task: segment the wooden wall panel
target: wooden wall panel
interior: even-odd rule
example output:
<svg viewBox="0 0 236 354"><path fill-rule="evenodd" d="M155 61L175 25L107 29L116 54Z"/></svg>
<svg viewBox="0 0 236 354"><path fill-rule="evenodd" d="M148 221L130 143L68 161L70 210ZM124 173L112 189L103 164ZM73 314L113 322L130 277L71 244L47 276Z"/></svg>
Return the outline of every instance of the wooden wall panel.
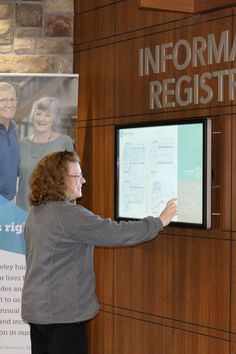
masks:
<svg viewBox="0 0 236 354"><path fill-rule="evenodd" d="M83 205L85 200L88 201L85 206L89 208L93 208L94 213L99 213L104 217L108 217L114 213L114 204L113 200L114 192L114 185L111 183L103 183L107 180L114 180L114 156L113 152L110 148L114 143L113 130L113 126L102 125L98 127L79 128L77 132L77 151L80 157L82 170L84 171L84 178L86 179L86 183L83 187L83 198L81 202ZM104 149L106 152L110 151L110 155L104 153ZM92 182L96 179L96 183ZM105 194L107 198L103 198Z"/></svg>
<svg viewBox="0 0 236 354"><path fill-rule="evenodd" d="M235 101L233 102L232 113L232 131L231 129L232 135L232 206L231 210L232 218L232 222L233 238L236 239L235 230L236 232L236 122L235 120L236 116L236 112ZM234 8L233 11L234 16L233 17L233 31L235 35L236 23L236 8ZM236 67L236 62L234 62L234 67Z"/></svg>
<svg viewBox="0 0 236 354"><path fill-rule="evenodd" d="M213 2L210 0L183 0L180 2L174 0L172 1L164 2L161 0L136 0L138 5L142 8L151 9L160 9L170 11L178 11L190 13L196 13L217 10L215 9L220 8L229 7L235 5L235 0L217 0Z"/></svg>
<svg viewBox="0 0 236 354"><path fill-rule="evenodd" d="M76 15L82 12L84 12L97 9L101 7L108 6L115 3L121 1L125 1L123 0L91 0L81 1L75 0L74 5L74 11Z"/></svg>
<svg viewBox="0 0 236 354"><path fill-rule="evenodd" d="M105 46L75 53L75 64L76 72L81 73L80 76L79 99L78 118L79 124L84 121L83 125L88 125L88 120L100 118L114 117L114 59L114 48L111 46Z"/></svg>
<svg viewBox="0 0 236 354"><path fill-rule="evenodd" d="M164 327L173 328L180 330L189 332L220 339L222 340L229 341L230 339L230 335L228 331L224 331L213 328L187 322L177 320L170 318L158 316L151 314L142 313L128 309L118 307L114 307L114 314L126 318L130 318L142 321Z"/></svg>
<svg viewBox="0 0 236 354"><path fill-rule="evenodd" d="M231 177L232 141L231 137L232 133L231 120L231 115L211 119L212 121L212 229L231 230L231 213L227 212L231 209Z"/></svg>
<svg viewBox="0 0 236 354"><path fill-rule="evenodd" d="M235 342L231 344L230 350L230 354L236 354L236 343Z"/></svg>
<svg viewBox="0 0 236 354"><path fill-rule="evenodd" d="M113 249L107 248L96 248L94 255L94 267L96 275L96 293L98 297L100 303L106 304L113 305L113 295L114 297L113 288L113 275L114 271L113 258L114 258L113 253Z"/></svg>
<svg viewBox="0 0 236 354"><path fill-rule="evenodd" d="M113 126L101 126L99 127L90 128L93 132L92 145L93 143L93 153L92 157L93 161L93 171L92 169L93 181L97 181L93 184L93 188L92 192L93 196L93 211L96 213L100 213L100 215L104 217L108 217L114 214L114 183L106 183L106 181L114 181L114 155L113 150L110 146L114 146L114 136L113 132L114 130Z"/></svg>
<svg viewBox="0 0 236 354"><path fill-rule="evenodd" d="M180 330L166 326L159 326L151 323L123 317L115 316L114 325L114 354L195 354L229 354L229 344L225 341L212 337L203 336L193 332Z"/></svg>
<svg viewBox="0 0 236 354"><path fill-rule="evenodd" d="M122 1L117 3L116 18L117 28L116 33L118 34L127 32L146 28L151 26L158 25L162 23L166 23L186 17L186 14L181 14L170 12L157 11L147 10L148 9L142 10L138 9L137 5L136 0L129 1ZM126 14L126 16L123 15Z"/></svg>
<svg viewBox="0 0 236 354"><path fill-rule="evenodd" d="M152 9L158 9L170 11L177 11L194 13L194 0L182 0L180 4L179 2L174 0L172 1L164 2L160 0L136 0L139 7L143 8ZM197 0L198 2L201 0Z"/></svg>
<svg viewBox="0 0 236 354"><path fill-rule="evenodd" d="M146 76L139 76L139 49L148 47L153 49L157 45L171 42L175 43L181 39L186 39L190 44L194 37L202 36L207 39L207 35L211 33L215 34L216 41L220 40L222 31L230 30L229 41L231 41L232 18L225 17L209 22L207 26L203 23L181 27L172 32L167 31L119 43L116 46L116 116L127 116L147 113L158 113L173 110L200 109L206 106L212 107L222 105L222 103L217 101L218 96L217 87L217 78L212 78L209 83L214 92L212 100L207 105L190 103L187 107L181 106L176 102L174 107L164 108L162 92L160 95L160 108L154 106L154 109L150 109L149 94L151 81L158 81L162 82L163 79L178 78L183 75L188 75L192 78L194 74L226 69L231 67L231 63L227 62L223 63L200 66L193 68L191 64L184 70L177 70L172 63L172 61L167 62L165 71L158 74L151 73ZM175 96L169 95L168 100L168 105L175 101ZM230 103L228 100L228 91L224 89L224 101ZM206 98L206 94L199 88L199 96ZM194 87L192 81L183 87ZM188 98L183 92L181 97L184 101ZM175 89L175 84L170 84L168 89ZM222 16L229 15L227 11L222 11ZM204 54L205 63L207 61L207 50ZM182 63L185 57L183 53L183 58L178 61Z"/></svg>
<svg viewBox="0 0 236 354"><path fill-rule="evenodd" d="M99 315L93 320L88 323L89 345L89 353L92 354L96 354L100 353L105 354L111 354L113 351L113 318L112 314L102 311L100 311ZM99 335L96 334L99 333Z"/></svg>
<svg viewBox="0 0 236 354"><path fill-rule="evenodd" d="M229 330L229 324L230 248L229 241L167 236L165 235L152 242L134 248L115 250L114 267L114 306L154 315L223 330ZM220 312L214 310L221 308Z"/></svg>
<svg viewBox="0 0 236 354"><path fill-rule="evenodd" d="M234 334L232 337L232 342L230 346L230 354L236 354L236 338Z"/></svg>
<svg viewBox="0 0 236 354"><path fill-rule="evenodd" d="M231 288L232 286L231 293L231 330L234 334L233 340L236 342L236 244L235 239L232 243L232 281ZM235 352L236 354L236 349Z"/></svg>
<svg viewBox="0 0 236 354"><path fill-rule="evenodd" d="M99 8L95 11L92 10L78 15L78 21L75 22L75 44L79 44L90 41L114 35L115 33L115 5L108 6Z"/></svg>
<svg viewBox="0 0 236 354"><path fill-rule="evenodd" d="M92 135L92 130L90 129L87 130L83 128L78 130L77 131L77 143L76 141L77 148L77 152L80 158L81 162L81 167L84 172L84 178L86 179L86 183L83 187L82 192L83 192L83 196L81 202L83 206L88 208L89 209L93 208L92 207L92 177L93 161L91 158L92 152L93 154Z"/></svg>
<svg viewBox="0 0 236 354"><path fill-rule="evenodd" d="M235 113L236 115L235 108L234 109L234 110L232 122L232 131L231 129L232 137L232 206L231 210L232 216L232 230L234 231L233 236L235 240L236 238L235 232L236 230L236 118Z"/></svg>

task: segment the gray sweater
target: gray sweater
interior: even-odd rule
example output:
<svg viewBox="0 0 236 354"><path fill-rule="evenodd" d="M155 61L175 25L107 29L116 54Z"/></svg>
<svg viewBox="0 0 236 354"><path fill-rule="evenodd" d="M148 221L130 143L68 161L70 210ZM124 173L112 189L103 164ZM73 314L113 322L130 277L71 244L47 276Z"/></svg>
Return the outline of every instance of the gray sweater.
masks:
<svg viewBox="0 0 236 354"><path fill-rule="evenodd" d="M89 320L98 313L98 303L95 291L95 279L93 267L93 258L94 246L110 247L133 246L153 239L163 227L159 218L149 217L139 221L117 222L99 217L83 207L66 202L55 201L31 208L25 227L26 255L26 272L22 295L22 318L29 322L39 324L68 323Z"/></svg>

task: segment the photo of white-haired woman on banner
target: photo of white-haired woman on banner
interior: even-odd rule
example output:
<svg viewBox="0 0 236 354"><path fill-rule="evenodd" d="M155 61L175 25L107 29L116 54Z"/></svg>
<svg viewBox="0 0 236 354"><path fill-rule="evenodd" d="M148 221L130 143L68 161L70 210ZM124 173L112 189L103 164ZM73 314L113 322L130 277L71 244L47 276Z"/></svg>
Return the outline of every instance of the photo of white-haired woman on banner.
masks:
<svg viewBox="0 0 236 354"><path fill-rule="evenodd" d="M58 99L54 97L43 97L33 103L31 111L29 116L29 120L32 124L34 128L34 133L21 139L19 143L20 155L19 178L18 190L16 200L17 205L25 210L29 210L28 192L29 194L29 179L34 169L41 158L48 154L48 153L60 151L73 151L74 149L72 140L70 136L60 133L55 130L56 126L59 125L60 119L60 103Z"/></svg>

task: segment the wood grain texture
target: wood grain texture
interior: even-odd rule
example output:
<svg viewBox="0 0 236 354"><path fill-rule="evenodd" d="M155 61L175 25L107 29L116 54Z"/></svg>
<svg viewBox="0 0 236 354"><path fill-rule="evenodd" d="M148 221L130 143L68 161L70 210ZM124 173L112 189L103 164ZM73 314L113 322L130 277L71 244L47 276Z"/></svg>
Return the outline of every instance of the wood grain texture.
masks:
<svg viewBox="0 0 236 354"><path fill-rule="evenodd" d="M229 297L230 275L230 241L167 236L166 235L151 242L132 249L125 249L115 250L114 267L114 305L121 308L130 309L141 313L152 314L162 317L227 331L229 330ZM220 307L221 311L214 311Z"/></svg>
<svg viewBox="0 0 236 354"><path fill-rule="evenodd" d="M111 150L111 146L114 146L114 133L113 135L114 127L112 126L105 126L101 127L96 127L92 129L93 133L93 153L92 157L93 161L93 182L97 181L93 185L93 212L98 213L103 217L108 217L114 214L114 183L108 183L105 181L114 181L114 153L112 148Z"/></svg>
<svg viewBox="0 0 236 354"><path fill-rule="evenodd" d="M180 1L172 0L167 1L161 0L136 0L137 4L140 8L151 9L157 9L169 11L175 11L189 13L198 13L208 11L212 11L219 8L230 7L236 4L236 0L218 0L214 1L208 0L184 0Z"/></svg>
<svg viewBox="0 0 236 354"><path fill-rule="evenodd" d="M110 147L114 145L113 126L102 126L100 127L95 127L79 128L77 139L77 150L81 160L81 165L84 172L84 176L86 180L86 183L83 188L83 198L80 203L84 204L84 199L87 199L87 195L89 196L90 204L88 207L92 208L94 213L99 213L102 217L107 217L114 214L114 184L112 183L107 184L105 181L109 180L114 181L114 154Z"/></svg>
<svg viewBox="0 0 236 354"><path fill-rule="evenodd" d="M95 48L87 51L82 51L75 54L75 66L76 70L79 74L80 86L78 114L78 121L82 120L114 117L114 94L115 96L114 88L114 75L115 71L114 64L114 48L111 46Z"/></svg>
<svg viewBox="0 0 236 354"><path fill-rule="evenodd" d="M107 248L96 248L94 255L94 266L96 277L96 293L98 297L100 303L113 305L113 299L114 295L113 288L113 279L114 267L113 263L114 255L113 249Z"/></svg>
<svg viewBox="0 0 236 354"><path fill-rule="evenodd" d="M126 318L130 318L146 322L160 326L165 327L181 330L201 335L208 336L215 338L222 339L220 340L230 341L230 334L228 331L224 331L209 327L207 327L187 322L180 321L173 319L154 315L153 313L151 314L142 313L129 309L125 309L118 307L114 307L114 314Z"/></svg>
<svg viewBox="0 0 236 354"><path fill-rule="evenodd" d="M194 0L194 2L195 12L212 11L215 9L229 7L235 6L236 2L235 0L217 0L213 1L209 0Z"/></svg>
<svg viewBox="0 0 236 354"><path fill-rule="evenodd" d="M153 26L171 22L186 17L186 15L171 12L155 11L147 10L149 9L142 10L137 8L136 0L132 0L130 1L122 1L117 3L116 10L116 21L117 25L116 34L120 34L140 29L144 29ZM126 14L126 16L123 15Z"/></svg>
<svg viewBox="0 0 236 354"><path fill-rule="evenodd" d="M182 0L181 2L174 0L165 1L163 0L135 0L137 1L137 5L141 8L150 9L156 9L168 11L174 11L194 13L195 11L195 0Z"/></svg>
<svg viewBox="0 0 236 354"><path fill-rule="evenodd" d="M75 44L78 44L111 36L115 34L115 5L109 5L111 6L102 7L95 10L90 11L82 13L83 14L78 14L75 23Z"/></svg>
<svg viewBox="0 0 236 354"><path fill-rule="evenodd" d="M212 228L215 229L231 230L231 212L227 212L231 209L231 185L232 171L231 167L232 151L232 141L231 137L232 133L232 125L230 116L223 116L216 119L212 119Z"/></svg>
<svg viewBox="0 0 236 354"><path fill-rule="evenodd" d="M189 331L183 331L166 326L160 326L143 321L117 316L114 317L114 354L129 354L133 353L138 354L194 354L229 354L229 343L219 339L196 334Z"/></svg>
<svg viewBox="0 0 236 354"><path fill-rule="evenodd" d="M230 354L236 354L236 343L235 338L236 340L235 336L233 336L234 342L231 343L230 350Z"/></svg>
<svg viewBox="0 0 236 354"><path fill-rule="evenodd" d="M82 12L88 12L86 11L96 10L102 7L110 6L111 5L120 1L125 1L123 0L92 0L80 1L76 0L75 2L74 0L74 9L75 15L76 15Z"/></svg>
<svg viewBox="0 0 236 354"><path fill-rule="evenodd" d="M233 120L232 118L232 206L231 210L232 216L232 230L234 231L233 236L235 240L236 238L235 232L236 230L236 125L235 116Z"/></svg>
<svg viewBox="0 0 236 354"><path fill-rule="evenodd" d="M100 310L100 314L93 319L93 320L88 322L88 326L89 348L89 353L92 354L96 354L100 353L105 354L111 354L113 351L113 315L109 313Z"/></svg>
<svg viewBox="0 0 236 354"><path fill-rule="evenodd" d="M235 239L232 243L232 269L231 288L231 330L234 335L233 335L232 339L236 344L236 243Z"/></svg>
<svg viewBox="0 0 236 354"><path fill-rule="evenodd" d="M86 183L83 187L83 196L80 202L83 206L89 209L93 208L92 207L92 178L93 162L91 158L89 157L91 156L93 151L92 138L92 130L86 129L80 129L78 130L77 131L77 135L76 146L77 152L80 158L81 163L81 167L84 172L86 181Z"/></svg>
<svg viewBox="0 0 236 354"><path fill-rule="evenodd" d="M236 343L232 343L230 349L230 354L236 354Z"/></svg>

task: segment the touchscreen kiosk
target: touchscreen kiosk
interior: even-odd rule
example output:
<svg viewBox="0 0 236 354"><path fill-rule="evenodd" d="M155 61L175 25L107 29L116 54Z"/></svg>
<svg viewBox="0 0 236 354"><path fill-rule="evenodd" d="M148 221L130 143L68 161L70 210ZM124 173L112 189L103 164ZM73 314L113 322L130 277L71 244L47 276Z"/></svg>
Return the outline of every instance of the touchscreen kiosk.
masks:
<svg viewBox="0 0 236 354"><path fill-rule="evenodd" d="M149 215L158 216L165 206L169 199L176 198L178 205L178 214L170 225L192 227L209 228L211 217L211 125L210 119L168 122L158 122L147 124L116 126L116 193L115 200L116 220L139 219Z"/></svg>

